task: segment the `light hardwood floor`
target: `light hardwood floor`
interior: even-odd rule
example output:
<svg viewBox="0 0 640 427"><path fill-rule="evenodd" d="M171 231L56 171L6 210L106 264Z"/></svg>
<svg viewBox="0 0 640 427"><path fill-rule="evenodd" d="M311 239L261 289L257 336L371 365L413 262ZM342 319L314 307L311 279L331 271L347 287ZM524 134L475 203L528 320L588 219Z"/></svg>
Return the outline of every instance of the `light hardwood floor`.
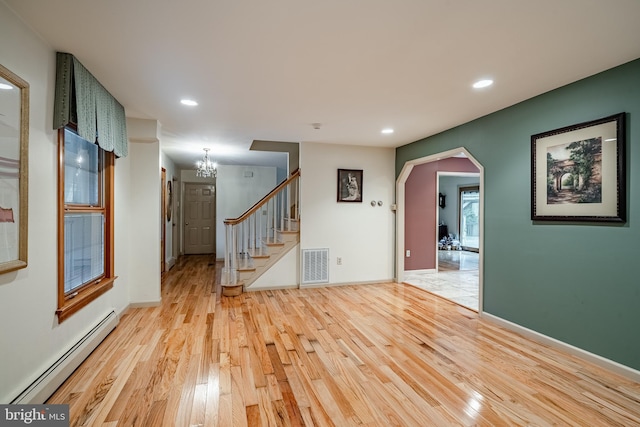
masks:
<svg viewBox="0 0 640 427"><path fill-rule="evenodd" d="M49 403L70 403L71 425L104 426L334 426L400 426L507 425L640 426L640 385L553 349L542 346L478 318L475 313L409 285L389 283L297 290L254 291L235 298L222 297L214 283L215 267L207 256L186 256L163 278L161 307L130 309L122 318L120 324L50 399Z"/></svg>

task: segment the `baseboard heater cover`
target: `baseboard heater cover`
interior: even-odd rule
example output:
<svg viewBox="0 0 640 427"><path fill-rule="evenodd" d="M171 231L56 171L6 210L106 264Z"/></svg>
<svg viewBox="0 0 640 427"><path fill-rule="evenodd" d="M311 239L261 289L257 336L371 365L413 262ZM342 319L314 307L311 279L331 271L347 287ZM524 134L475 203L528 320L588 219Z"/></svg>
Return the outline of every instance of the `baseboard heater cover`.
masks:
<svg viewBox="0 0 640 427"><path fill-rule="evenodd" d="M302 250L302 284L329 283L329 248L324 248L322 249L306 249Z"/></svg>
<svg viewBox="0 0 640 427"><path fill-rule="evenodd" d="M11 404L43 404L73 372L105 338L118 325L118 317L113 309L94 327L67 351L47 369L42 374L11 402Z"/></svg>

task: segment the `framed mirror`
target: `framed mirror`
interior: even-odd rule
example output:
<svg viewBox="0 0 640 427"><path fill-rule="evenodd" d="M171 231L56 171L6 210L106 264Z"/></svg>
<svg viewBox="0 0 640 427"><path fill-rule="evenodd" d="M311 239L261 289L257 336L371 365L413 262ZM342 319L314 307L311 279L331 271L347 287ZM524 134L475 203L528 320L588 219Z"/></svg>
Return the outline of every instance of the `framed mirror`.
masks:
<svg viewBox="0 0 640 427"><path fill-rule="evenodd" d="M28 151L29 117L29 87L28 83L0 64L0 274L27 267L28 221Z"/></svg>

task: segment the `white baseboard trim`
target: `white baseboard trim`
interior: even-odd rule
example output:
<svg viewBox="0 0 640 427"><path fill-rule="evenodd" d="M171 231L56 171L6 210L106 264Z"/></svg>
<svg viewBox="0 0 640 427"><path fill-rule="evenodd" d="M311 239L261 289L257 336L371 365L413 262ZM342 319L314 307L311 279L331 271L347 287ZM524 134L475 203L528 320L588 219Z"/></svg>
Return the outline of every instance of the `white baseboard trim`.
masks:
<svg viewBox="0 0 640 427"><path fill-rule="evenodd" d="M127 308L139 308L156 307L161 305L161 300L157 300L155 301L144 301L140 302L130 303Z"/></svg>
<svg viewBox="0 0 640 427"><path fill-rule="evenodd" d="M577 347L519 325L483 311L480 316L481 317L507 329L518 333L530 339L566 352L608 370L618 374L628 379L636 382L640 382L640 371Z"/></svg>
<svg viewBox="0 0 640 427"><path fill-rule="evenodd" d="M327 283L321 283L301 285L291 285L268 287L264 287L254 288L251 286L244 288L244 292L249 292L269 290L292 289L306 289L315 288L332 287L354 285L368 285L384 283L396 283L394 279L388 279L384 280L380 280L360 282Z"/></svg>
<svg viewBox="0 0 640 427"><path fill-rule="evenodd" d="M379 280L356 282L351 282L329 283L325 283L309 284L300 286L301 289L315 288L330 287L342 286L357 285L369 285L387 283L396 283L395 279L383 279Z"/></svg>
<svg viewBox="0 0 640 427"><path fill-rule="evenodd" d="M243 289L244 292L252 292L270 290L294 289L298 289L299 285L295 285L273 286L272 288L271 286L265 287L254 287L250 286Z"/></svg>
<svg viewBox="0 0 640 427"><path fill-rule="evenodd" d="M99 322L77 342L73 345L10 403L13 404L43 404L73 372L105 338L118 324L118 317L113 309Z"/></svg>
<svg viewBox="0 0 640 427"><path fill-rule="evenodd" d="M422 269L418 270L405 270L405 275L410 274L416 274L433 273L437 273L437 269Z"/></svg>

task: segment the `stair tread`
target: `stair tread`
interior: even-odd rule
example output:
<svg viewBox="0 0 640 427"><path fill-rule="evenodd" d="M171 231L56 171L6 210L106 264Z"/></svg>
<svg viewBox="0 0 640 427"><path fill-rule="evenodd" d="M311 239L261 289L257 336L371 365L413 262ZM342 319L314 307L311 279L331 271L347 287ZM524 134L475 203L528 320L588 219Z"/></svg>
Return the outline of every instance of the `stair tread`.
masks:
<svg viewBox="0 0 640 427"><path fill-rule="evenodd" d="M262 249L254 249L249 251L249 255L250 257L255 259L264 258L268 258L271 256Z"/></svg>
<svg viewBox="0 0 640 427"><path fill-rule="evenodd" d="M243 286L245 285L245 281L243 280L239 280L235 283L227 283L223 281L219 282L222 287L230 287Z"/></svg>
<svg viewBox="0 0 640 427"><path fill-rule="evenodd" d="M226 283L221 283L219 284L223 287L229 287L244 286L244 281L238 281L238 282L234 284Z"/></svg>
<svg viewBox="0 0 640 427"><path fill-rule="evenodd" d="M222 292L222 296L229 297L233 297L241 295L244 291L244 281L243 283L242 281L235 284L221 284Z"/></svg>
<svg viewBox="0 0 640 427"><path fill-rule="evenodd" d="M283 234L299 234L299 230L282 230L278 229L277 232Z"/></svg>

